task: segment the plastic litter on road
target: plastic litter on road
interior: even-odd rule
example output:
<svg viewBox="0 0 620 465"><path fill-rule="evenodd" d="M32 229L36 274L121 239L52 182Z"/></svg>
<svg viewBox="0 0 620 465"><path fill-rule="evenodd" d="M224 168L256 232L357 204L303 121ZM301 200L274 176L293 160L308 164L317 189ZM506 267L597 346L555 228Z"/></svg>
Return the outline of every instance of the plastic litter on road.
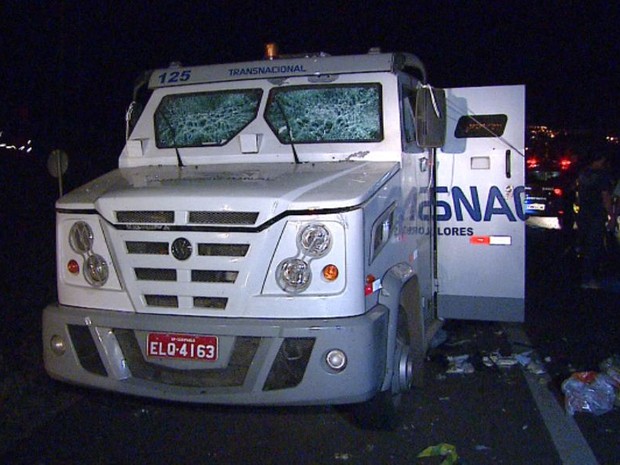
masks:
<svg viewBox="0 0 620 465"><path fill-rule="evenodd" d="M449 444L443 443L428 447L418 454L417 458L438 457L443 457L444 459L439 465L454 465L458 464L459 457L456 451L456 446Z"/></svg>
<svg viewBox="0 0 620 465"><path fill-rule="evenodd" d="M606 375L591 371L574 373L562 383L562 391L565 395L565 407L566 411L570 416L577 412L587 412L596 415L601 415L608 412L613 409L616 396L616 390L613 379Z"/></svg>
<svg viewBox="0 0 620 465"><path fill-rule="evenodd" d="M496 366L502 368L510 367L514 366L518 363L517 358L513 355L505 356L498 353L493 353L483 358L483 363L488 367Z"/></svg>
<svg viewBox="0 0 620 465"><path fill-rule="evenodd" d="M447 359L449 366L445 373L452 374L469 374L474 373L475 370L473 366L469 361L469 355L465 354L466 355L452 356L448 356Z"/></svg>

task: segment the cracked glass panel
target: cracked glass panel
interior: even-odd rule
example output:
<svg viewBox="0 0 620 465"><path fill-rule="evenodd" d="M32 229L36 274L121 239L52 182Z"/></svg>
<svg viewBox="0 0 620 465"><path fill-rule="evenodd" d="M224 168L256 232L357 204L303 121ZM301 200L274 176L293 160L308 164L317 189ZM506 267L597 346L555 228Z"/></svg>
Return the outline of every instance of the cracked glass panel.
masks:
<svg viewBox="0 0 620 465"><path fill-rule="evenodd" d="M268 124L281 143L308 143L333 142L374 142L382 140L381 89L379 84L356 84L352 85L307 86L275 89L271 92L265 115Z"/></svg>
<svg viewBox="0 0 620 465"><path fill-rule="evenodd" d="M237 134L256 117L262 93L261 89L249 89L247 90L168 95L163 98L155 113L154 119L156 132L157 148L212 146L223 145Z"/></svg>

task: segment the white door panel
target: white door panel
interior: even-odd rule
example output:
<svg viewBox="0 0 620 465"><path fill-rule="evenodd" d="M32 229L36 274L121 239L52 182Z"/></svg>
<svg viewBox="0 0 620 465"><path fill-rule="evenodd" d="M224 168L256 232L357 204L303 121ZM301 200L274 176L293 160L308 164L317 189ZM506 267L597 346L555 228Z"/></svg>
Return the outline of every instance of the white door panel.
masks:
<svg viewBox="0 0 620 465"><path fill-rule="evenodd" d="M522 321L524 315L525 231L523 209L524 176L525 92L524 86L504 86L498 87L447 89L448 122L446 144L438 153L436 159L436 210L437 218L436 243L437 253L438 313L440 317L513 321Z"/></svg>

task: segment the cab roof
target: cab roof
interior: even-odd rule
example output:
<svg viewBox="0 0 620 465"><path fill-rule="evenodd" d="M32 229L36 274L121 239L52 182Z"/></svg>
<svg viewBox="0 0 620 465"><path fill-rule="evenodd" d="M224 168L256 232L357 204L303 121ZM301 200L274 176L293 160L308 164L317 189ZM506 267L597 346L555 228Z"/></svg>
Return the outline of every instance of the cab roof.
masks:
<svg viewBox="0 0 620 465"><path fill-rule="evenodd" d="M343 74L377 72L389 72L410 69L419 73L423 83L426 83L426 72L423 64L415 55L404 53L379 53L371 50L368 54L358 55L334 56L323 54L245 62L185 67L178 63L174 63L168 68L156 69L151 72L148 85L149 89L207 83L255 79L284 78L298 76L314 76L318 77L333 74Z"/></svg>

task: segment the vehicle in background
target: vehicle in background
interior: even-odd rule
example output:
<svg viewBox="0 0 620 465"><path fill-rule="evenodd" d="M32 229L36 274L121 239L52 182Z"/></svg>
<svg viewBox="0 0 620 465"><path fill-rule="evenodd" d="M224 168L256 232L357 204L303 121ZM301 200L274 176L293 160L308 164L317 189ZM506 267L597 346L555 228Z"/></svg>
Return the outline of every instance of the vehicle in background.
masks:
<svg viewBox="0 0 620 465"><path fill-rule="evenodd" d="M527 218L526 222L529 226L566 231L573 231L575 223L575 170L572 162L569 158L551 159L542 159L535 156L526 159L526 182L525 211Z"/></svg>

